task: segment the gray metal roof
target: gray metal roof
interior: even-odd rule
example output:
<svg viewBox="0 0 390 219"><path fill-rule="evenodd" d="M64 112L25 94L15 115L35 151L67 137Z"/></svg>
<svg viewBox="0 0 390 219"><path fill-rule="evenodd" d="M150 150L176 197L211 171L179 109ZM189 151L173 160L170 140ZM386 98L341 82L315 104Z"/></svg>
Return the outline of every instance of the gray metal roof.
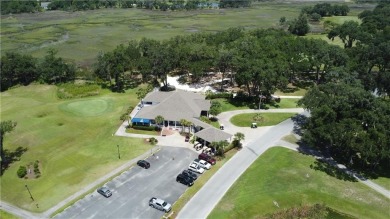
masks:
<svg viewBox="0 0 390 219"><path fill-rule="evenodd" d="M200 116L202 110L208 111L211 105L209 100L205 100L205 96L196 93L179 90L174 91L166 92L157 91L149 93L142 101L149 102L157 102L157 104L150 106L146 106L141 109L135 116L137 118L142 118L153 119L159 115L163 116L165 120L176 121L180 121L180 119L185 119L189 120L192 118Z"/></svg>
<svg viewBox="0 0 390 219"><path fill-rule="evenodd" d="M200 120L195 118L193 118L189 120L196 126L199 126L203 128L209 128L214 126L211 126L211 125Z"/></svg>
<svg viewBox="0 0 390 219"><path fill-rule="evenodd" d="M208 127L210 128L206 128L198 132L194 133L195 136L204 139L205 141L212 142L217 142L226 140L232 137L233 135L230 134L220 130L213 127Z"/></svg>

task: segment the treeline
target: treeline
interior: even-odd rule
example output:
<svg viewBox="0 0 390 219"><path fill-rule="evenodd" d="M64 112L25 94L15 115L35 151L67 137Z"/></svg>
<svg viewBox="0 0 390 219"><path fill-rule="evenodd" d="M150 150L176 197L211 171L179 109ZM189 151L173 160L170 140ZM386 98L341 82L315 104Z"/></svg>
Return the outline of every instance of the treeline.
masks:
<svg viewBox="0 0 390 219"><path fill-rule="evenodd" d="M317 14L321 16L321 17L338 16L346 16L349 12L350 10L348 6L344 4L342 5L340 5L336 4L332 5L328 3L321 3L317 4L312 7L306 7L302 9L302 13L312 16L315 14Z"/></svg>
<svg viewBox="0 0 390 219"><path fill-rule="evenodd" d="M59 57L56 57L56 51L53 50L49 50L43 59L39 59L35 58L30 55L24 55L17 53L10 52L1 57L0 64L1 71L0 86L1 84L0 90L4 91L15 85L27 85L33 82L38 82L50 84L55 84L68 82L75 80L76 68L73 63L69 63Z"/></svg>
<svg viewBox="0 0 390 219"><path fill-rule="evenodd" d="M169 10L173 11L176 10L193 10L198 9L219 7L222 8L228 8L249 7L251 4L251 0L234 1L232 0L220 0L219 2L208 0L166 0L168 1L158 0L92 0L65 1L61 0L53 0L48 6L48 10L66 10L70 11L87 10L93 10L101 8L137 8L155 10L160 10L164 11Z"/></svg>
<svg viewBox="0 0 390 219"><path fill-rule="evenodd" d="M38 1L22 0L1 0L1 14L18 13L31 13L39 11L43 10L42 9Z"/></svg>

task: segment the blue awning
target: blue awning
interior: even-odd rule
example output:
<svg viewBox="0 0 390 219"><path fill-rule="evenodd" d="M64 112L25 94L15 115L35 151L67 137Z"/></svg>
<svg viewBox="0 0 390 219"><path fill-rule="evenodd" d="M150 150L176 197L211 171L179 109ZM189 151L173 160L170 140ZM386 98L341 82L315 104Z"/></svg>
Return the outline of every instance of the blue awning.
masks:
<svg viewBox="0 0 390 219"><path fill-rule="evenodd" d="M134 122L145 123L150 123L150 120L149 119L139 118L134 118L131 120L134 124Z"/></svg>

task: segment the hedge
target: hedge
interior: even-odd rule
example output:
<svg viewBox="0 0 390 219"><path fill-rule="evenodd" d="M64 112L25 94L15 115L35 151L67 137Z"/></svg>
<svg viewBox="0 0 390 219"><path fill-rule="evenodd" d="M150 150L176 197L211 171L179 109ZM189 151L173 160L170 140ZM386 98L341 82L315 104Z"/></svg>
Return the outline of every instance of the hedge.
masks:
<svg viewBox="0 0 390 219"><path fill-rule="evenodd" d="M206 95L206 99L211 99L224 98L228 99L233 97L233 95L234 94L225 92L223 93L210 93Z"/></svg>
<svg viewBox="0 0 390 219"><path fill-rule="evenodd" d="M132 128L135 129L139 130L154 131L159 131L160 129L159 127L155 126L145 126L137 125L133 125Z"/></svg>

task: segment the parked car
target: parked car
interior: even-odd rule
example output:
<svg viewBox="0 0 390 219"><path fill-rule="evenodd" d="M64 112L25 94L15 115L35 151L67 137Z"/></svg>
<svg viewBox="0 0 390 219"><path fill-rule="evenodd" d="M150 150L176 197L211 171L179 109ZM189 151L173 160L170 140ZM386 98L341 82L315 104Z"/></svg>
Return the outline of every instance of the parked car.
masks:
<svg viewBox="0 0 390 219"><path fill-rule="evenodd" d="M193 162L189 165L188 170L198 173L202 174L205 170L196 163Z"/></svg>
<svg viewBox="0 0 390 219"><path fill-rule="evenodd" d="M137 165L141 167L146 169L150 168L150 163L145 160L139 160L137 163Z"/></svg>
<svg viewBox="0 0 390 219"><path fill-rule="evenodd" d="M102 187L98 189L97 188L97 192L107 198L111 196L112 196L112 192L110 191L108 187Z"/></svg>
<svg viewBox="0 0 390 219"><path fill-rule="evenodd" d="M194 162L198 164L198 166L199 166L205 169L209 170L211 168L211 164L204 160L199 159L195 159Z"/></svg>
<svg viewBox="0 0 390 219"><path fill-rule="evenodd" d="M158 198L152 197L149 202L149 206L150 206L157 209L165 212L169 212L171 209L171 204L168 203L163 200Z"/></svg>
<svg viewBox="0 0 390 219"><path fill-rule="evenodd" d="M187 175L181 174L179 174L176 179L176 181L188 186L192 186L194 183L194 182L193 178Z"/></svg>
<svg viewBox="0 0 390 219"><path fill-rule="evenodd" d="M189 134L188 136L187 134L185 137L185 142L189 142L190 138Z"/></svg>
<svg viewBox="0 0 390 219"><path fill-rule="evenodd" d="M198 158L202 160L204 160L211 164L211 165L215 165L216 164L216 160L211 156L207 154L203 153L202 153L200 154L199 154Z"/></svg>
<svg viewBox="0 0 390 219"><path fill-rule="evenodd" d="M192 178L194 181L196 180L198 176L194 172L187 170L183 170L182 174Z"/></svg>

